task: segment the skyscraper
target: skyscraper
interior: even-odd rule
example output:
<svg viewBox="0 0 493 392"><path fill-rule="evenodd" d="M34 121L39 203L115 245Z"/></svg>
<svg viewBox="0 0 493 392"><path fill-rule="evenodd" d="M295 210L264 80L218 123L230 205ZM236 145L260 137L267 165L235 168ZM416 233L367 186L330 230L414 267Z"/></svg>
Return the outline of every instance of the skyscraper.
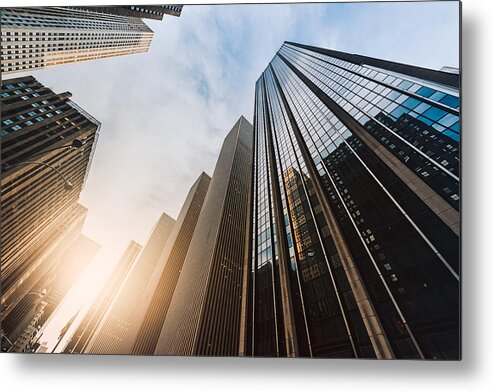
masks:
<svg viewBox="0 0 493 392"><path fill-rule="evenodd" d="M256 83L254 162L251 250L243 297L245 301L240 349L241 355L270 356L413 358L456 359L460 357L459 158L460 123L459 118L459 75L416 67L372 58L286 42Z"/></svg>
<svg viewBox="0 0 493 392"><path fill-rule="evenodd" d="M95 332L92 340L88 343L86 352L104 354L126 354L131 353L124 348L128 340L129 331L135 329L134 317L138 309L142 307L143 296L147 286L168 238L172 235L175 222L173 218L163 213L152 230L149 238L143 250L132 266L121 286L114 296L106 314Z"/></svg>
<svg viewBox="0 0 493 392"><path fill-rule="evenodd" d="M1 97L2 109L2 121L0 135L2 148L1 165L1 202L2 206L1 223L1 246L2 322L15 308L17 303L22 300L57 261L63 250L68 246L63 235L77 219L83 222L88 209L77 204L91 161L100 126L99 122L70 100L71 93L55 94L31 76L2 81ZM72 239L80 234L82 223Z"/></svg>
<svg viewBox="0 0 493 392"><path fill-rule="evenodd" d="M80 354L86 352L86 348L93 337L100 324L104 321L110 306L114 298L122 286L129 273L133 268L135 261L141 250L142 246L134 241L131 241L124 252L101 291L96 298L62 352L67 353L73 353Z"/></svg>
<svg viewBox="0 0 493 392"><path fill-rule="evenodd" d="M38 69L58 65L117 56L147 52L153 37L153 32L140 18L94 12L86 10L57 7L47 7L27 8L2 8L1 17L1 73L6 74L28 70Z"/></svg>
<svg viewBox="0 0 493 392"><path fill-rule="evenodd" d="M252 160L253 126L241 116L226 137L222 147L202 209L167 313L154 354L169 355L210 355L233 356L238 355L241 309L241 296L245 255L248 245L247 221L249 216L249 202L252 172L251 168ZM160 311L157 305L163 301L156 300L155 314Z"/></svg>
<svg viewBox="0 0 493 392"><path fill-rule="evenodd" d="M123 352L142 355L147 354L152 354L155 346L175 288L198 220L210 182L210 177L202 172L191 188L180 211L179 215L167 242L158 259L152 274L149 278L147 286L135 315L132 327L127 336L125 344L122 348Z"/></svg>
<svg viewBox="0 0 493 392"><path fill-rule="evenodd" d="M19 286L27 287L25 292L29 291L30 276L41 266L38 257L49 244L48 237L57 223L57 219L77 201L88 171L99 129L99 123L68 99L71 93L55 94L31 77L2 81L2 127L1 131L2 155L1 159L2 173L1 185L2 219L1 233L2 237L2 304L15 292L22 296ZM75 149L71 147L75 139L81 148Z"/></svg>

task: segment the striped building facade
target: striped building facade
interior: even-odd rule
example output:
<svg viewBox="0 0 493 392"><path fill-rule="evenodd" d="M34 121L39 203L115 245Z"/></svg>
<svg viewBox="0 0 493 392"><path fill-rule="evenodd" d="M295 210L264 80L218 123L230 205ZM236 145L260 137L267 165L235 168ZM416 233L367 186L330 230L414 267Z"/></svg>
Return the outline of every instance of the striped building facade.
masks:
<svg viewBox="0 0 493 392"><path fill-rule="evenodd" d="M459 74L437 71L356 55L285 42L256 84L255 113L254 177L250 255L245 283L242 333L240 355L273 356L460 359L460 286L459 159L460 125Z"/></svg>

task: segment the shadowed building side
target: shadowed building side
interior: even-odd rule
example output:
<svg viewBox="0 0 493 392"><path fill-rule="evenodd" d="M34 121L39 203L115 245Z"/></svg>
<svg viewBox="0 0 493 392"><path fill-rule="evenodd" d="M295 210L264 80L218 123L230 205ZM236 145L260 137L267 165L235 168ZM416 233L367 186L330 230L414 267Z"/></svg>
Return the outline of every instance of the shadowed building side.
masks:
<svg viewBox="0 0 493 392"><path fill-rule="evenodd" d="M221 355L231 356L238 355L241 306L241 297L244 257L247 244L247 231L248 205L251 187L253 127L241 116L225 139L195 231L155 351L156 355Z"/></svg>

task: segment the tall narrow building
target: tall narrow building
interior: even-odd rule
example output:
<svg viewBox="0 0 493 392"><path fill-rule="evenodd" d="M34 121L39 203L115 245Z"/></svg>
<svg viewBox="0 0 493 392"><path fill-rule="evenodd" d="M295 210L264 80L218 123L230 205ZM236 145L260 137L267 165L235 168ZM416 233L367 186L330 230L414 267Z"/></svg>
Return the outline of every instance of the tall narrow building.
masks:
<svg viewBox="0 0 493 392"><path fill-rule="evenodd" d="M129 331L135 328L134 315L142 305L143 295L158 261L160 255L168 239L172 235L175 222L173 218L163 213L153 228L144 248L132 267L119 289L115 294L109 307L99 326L95 329L93 338L87 345L86 352L96 354L129 354L123 348L128 340Z"/></svg>
<svg viewBox="0 0 493 392"><path fill-rule="evenodd" d="M286 42L256 83L254 165L251 248L244 288L244 305L240 355L277 356L460 359L459 158L460 122L459 75L346 53Z"/></svg>
<svg viewBox="0 0 493 392"><path fill-rule="evenodd" d="M1 282L2 290L1 295L2 319L3 323L20 301L37 285L40 280L55 264L68 245L63 234L77 221L78 228L72 240L78 236L87 212L86 208L76 203L78 199L90 166L100 126L99 122L70 100L71 93L56 94L31 77L2 80L1 91L2 117L0 137L2 147L1 162Z"/></svg>
<svg viewBox="0 0 493 392"><path fill-rule="evenodd" d="M95 332L104 319L113 300L132 268L141 250L142 246L134 241L131 241L124 252L101 291L96 298L72 336L63 350L63 353L80 354L85 353L87 346L93 337Z"/></svg>
<svg viewBox="0 0 493 392"><path fill-rule="evenodd" d="M226 137L219 156L204 204L179 277L155 350L156 355L189 355L234 356L238 355L240 330L241 300L245 254L248 246L248 223L252 168L253 127L244 117L240 117ZM153 313L157 313L161 310L156 306ZM156 305L162 301L156 300Z"/></svg>
<svg viewBox="0 0 493 392"><path fill-rule="evenodd" d="M175 225L163 250L160 255L148 285L137 310L131 330L127 336L125 344L122 348L123 352L142 355L152 354L170 302L186 257L193 234L209 187L210 177L202 172L191 188L180 211Z"/></svg>
<svg viewBox="0 0 493 392"><path fill-rule="evenodd" d="M18 72L44 68L64 64L148 52L153 36L152 30L139 18L120 15L93 12L88 10L59 7L42 7L32 8L2 8L1 17L1 71L2 75Z"/></svg>

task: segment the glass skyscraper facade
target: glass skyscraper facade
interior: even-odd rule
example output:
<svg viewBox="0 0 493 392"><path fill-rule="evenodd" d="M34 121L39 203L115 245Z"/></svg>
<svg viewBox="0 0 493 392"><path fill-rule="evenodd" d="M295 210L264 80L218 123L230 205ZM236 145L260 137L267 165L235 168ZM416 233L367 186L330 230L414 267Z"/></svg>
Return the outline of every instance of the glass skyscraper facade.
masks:
<svg viewBox="0 0 493 392"><path fill-rule="evenodd" d="M460 110L459 87L460 75L286 42L256 83L254 122L255 129L252 197L251 248L245 277L243 319L240 355L275 356L456 359L460 357L460 221L459 217L460 187Z"/></svg>

